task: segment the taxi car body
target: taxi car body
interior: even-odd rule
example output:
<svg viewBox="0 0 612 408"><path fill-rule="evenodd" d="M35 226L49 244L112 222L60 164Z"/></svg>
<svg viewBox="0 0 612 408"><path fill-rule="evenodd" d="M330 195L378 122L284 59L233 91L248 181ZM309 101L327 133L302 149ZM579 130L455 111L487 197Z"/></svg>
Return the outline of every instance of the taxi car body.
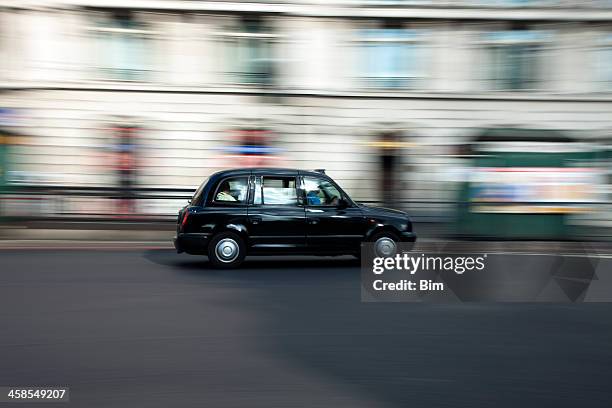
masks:
<svg viewBox="0 0 612 408"><path fill-rule="evenodd" d="M177 234L173 242L178 252L208 255L210 262L217 267L237 267L247 255L293 254L330 255L352 254L358 256L362 242L374 242L378 251L386 255L395 251L397 242L415 242L416 236L412 229L412 224L407 214L401 211L368 206L354 202L324 171L308 171L292 169L264 168L247 168L221 171L214 174L202 183L188 204L179 211L177 222Z"/></svg>

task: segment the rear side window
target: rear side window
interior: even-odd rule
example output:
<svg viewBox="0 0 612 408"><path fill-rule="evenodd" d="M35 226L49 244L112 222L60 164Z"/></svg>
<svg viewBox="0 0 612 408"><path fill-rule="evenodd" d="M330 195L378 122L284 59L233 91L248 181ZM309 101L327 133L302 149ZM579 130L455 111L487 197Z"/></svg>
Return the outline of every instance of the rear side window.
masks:
<svg viewBox="0 0 612 408"><path fill-rule="evenodd" d="M247 200L248 182L248 177L244 176L245 177L239 177L229 178L221 181L216 190L213 197L213 202L219 204L246 204Z"/></svg>
<svg viewBox="0 0 612 408"><path fill-rule="evenodd" d="M201 205L203 190L204 192L204 188L208 182L208 176L201 184L194 194L191 199L191 204L196 205Z"/></svg>
<svg viewBox="0 0 612 408"><path fill-rule="evenodd" d="M261 200L264 205L297 205L297 198L296 181L295 177L269 177L263 176L262 183Z"/></svg>

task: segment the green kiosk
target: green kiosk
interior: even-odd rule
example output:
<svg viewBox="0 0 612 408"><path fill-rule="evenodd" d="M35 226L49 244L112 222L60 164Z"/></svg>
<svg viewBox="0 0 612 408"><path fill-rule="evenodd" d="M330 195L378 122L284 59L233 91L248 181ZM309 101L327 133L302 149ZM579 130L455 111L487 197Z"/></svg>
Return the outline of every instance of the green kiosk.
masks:
<svg viewBox="0 0 612 408"><path fill-rule="evenodd" d="M536 129L495 128L482 130L466 150L467 166L466 177L460 186L455 225L457 235L484 238L517 239L569 239L577 233L567 222L569 216L591 210L596 200L596 186L602 182L600 170L607 160L605 151L588 144L580 143L558 131Z"/></svg>
<svg viewBox="0 0 612 408"><path fill-rule="evenodd" d="M1 126L0 127L0 220L5 216L3 196L8 193L15 192L15 187L11 187L9 180L9 170L11 170L11 157L13 157L16 146L23 140L22 136Z"/></svg>
<svg viewBox="0 0 612 408"><path fill-rule="evenodd" d="M5 189L7 174L7 164L8 158L7 147L5 141L5 136L0 129L0 192L3 192Z"/></svg>

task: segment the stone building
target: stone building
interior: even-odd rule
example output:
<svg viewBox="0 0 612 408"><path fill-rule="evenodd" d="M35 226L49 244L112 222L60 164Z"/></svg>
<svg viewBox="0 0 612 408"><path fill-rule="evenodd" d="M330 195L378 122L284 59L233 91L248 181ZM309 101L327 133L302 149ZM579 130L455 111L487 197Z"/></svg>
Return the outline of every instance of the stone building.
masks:
<svg viewBox="0 0 612 408"><path fill-rule="evenodd" d="M591 140L609 137L612 114L612 1L521 0L409 0L401 1L303 0L262 2L165 0L82 0L0 1L0 107L17 111L28 140L18 151L11 168L17 173L58 184L83 185L113 184L113 176L107 165L116 123L138 129L139 185L193 187L216 168L235 166L223 151L237 142L230 137L237 124L264 121L274 135L270 143L287 167L326 168L356 199L382 201L381 173L394 172L394 198L423 216L443 214L454 193L448 176L460 163L455 157L457 147L468 142L477 128L505 125L560 129Z"/></svg>

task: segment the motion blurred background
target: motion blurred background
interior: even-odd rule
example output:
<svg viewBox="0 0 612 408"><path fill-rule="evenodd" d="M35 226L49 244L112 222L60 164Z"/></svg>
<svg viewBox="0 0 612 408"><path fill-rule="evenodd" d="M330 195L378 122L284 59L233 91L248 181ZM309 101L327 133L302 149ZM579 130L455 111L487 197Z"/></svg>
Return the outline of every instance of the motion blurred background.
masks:
<svg viewBox="0 0 612 408"><path fill-rule="evenodd" d="M308 169L324 168L354 199L408 210L420 228L432 235L524 239L609 239L612 235L611 177L612 153L612 0L521 0L271 0L267 2L171 0L0 0L0 233L4 239L46 238L41 229L79 228L138 228L175 221L176 213L206 176L225 167L278 166Z"/></svg>

